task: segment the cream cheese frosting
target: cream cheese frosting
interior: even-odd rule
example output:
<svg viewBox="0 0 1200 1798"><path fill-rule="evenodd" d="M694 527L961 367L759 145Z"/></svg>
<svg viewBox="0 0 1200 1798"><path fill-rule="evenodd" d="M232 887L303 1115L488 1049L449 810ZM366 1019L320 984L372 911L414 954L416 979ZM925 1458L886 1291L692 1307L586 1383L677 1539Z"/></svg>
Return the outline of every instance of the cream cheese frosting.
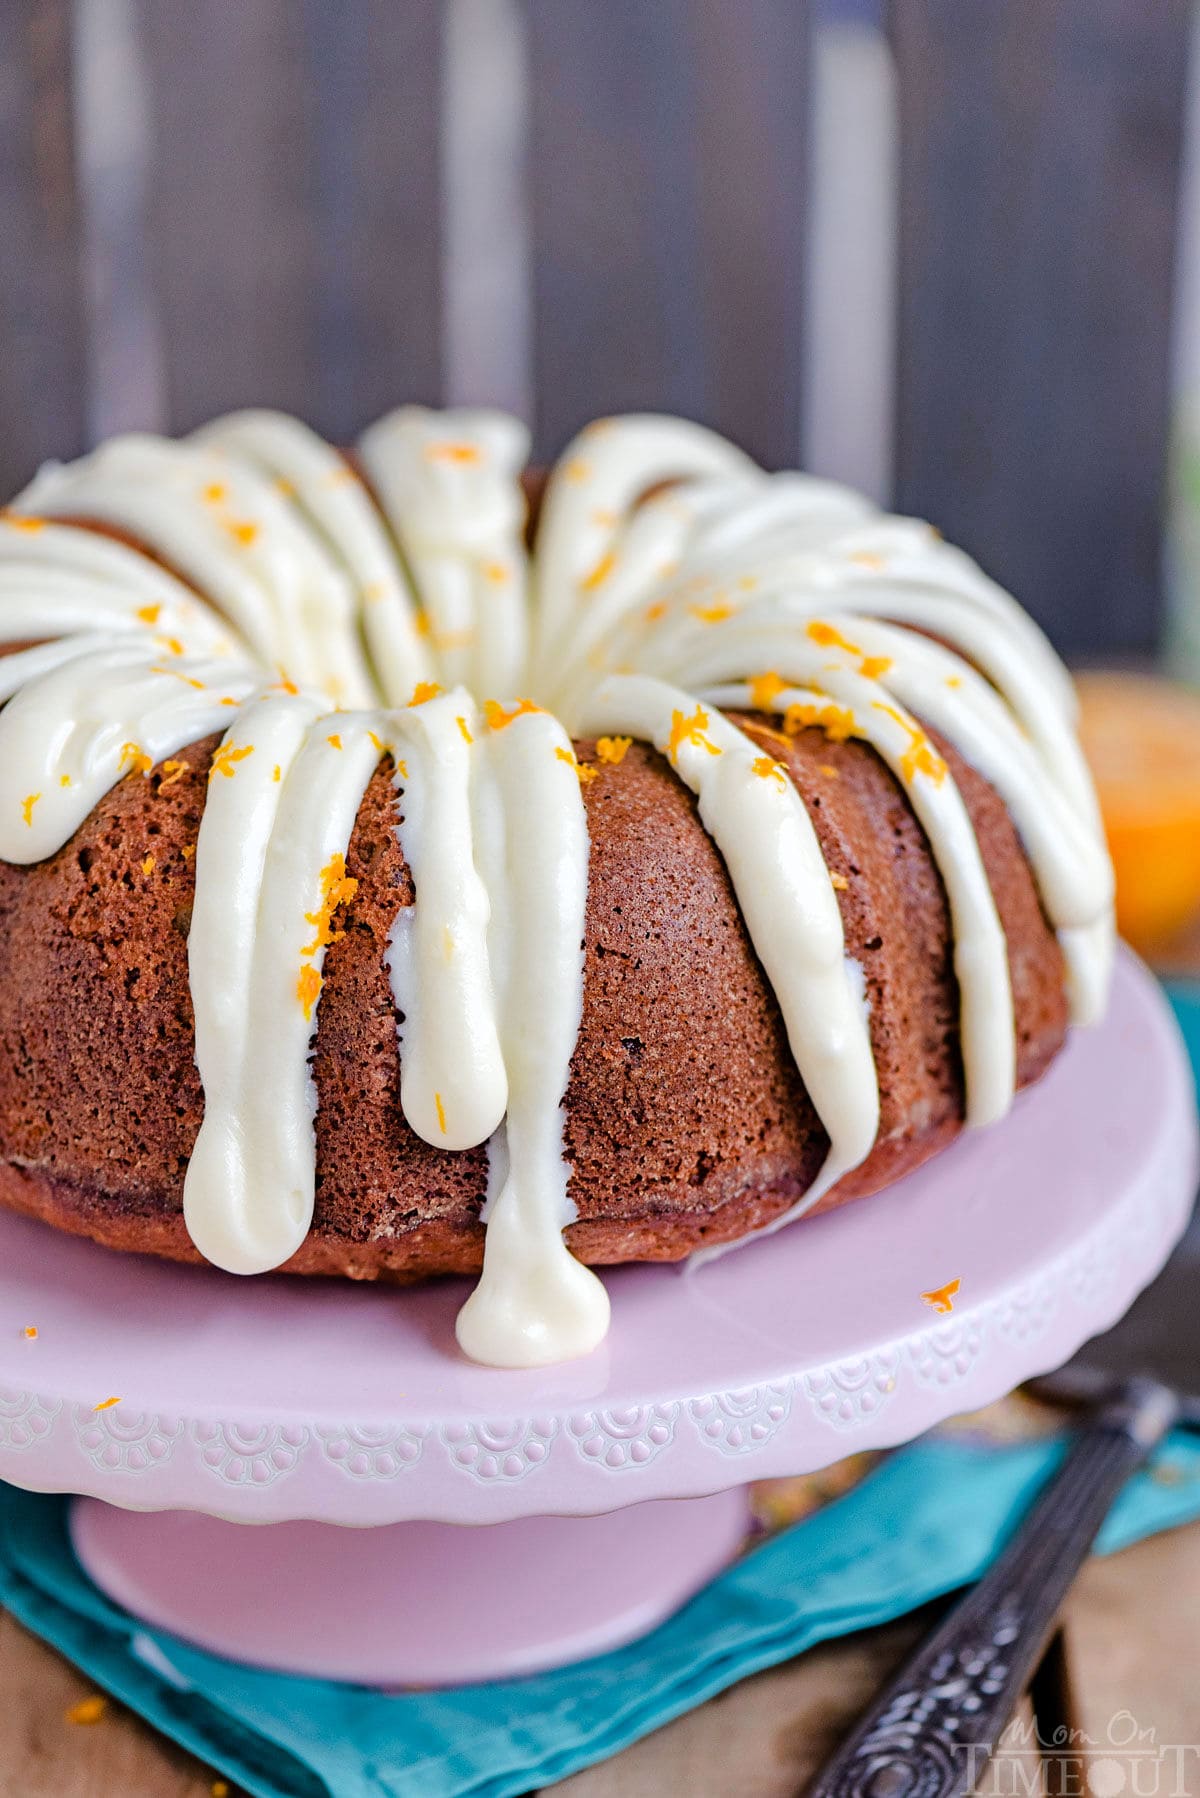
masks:
<svg viewBox="0 0 1200 1798"><path fill-rule="evenodd" d="M120 437L74 464L46 466L0 521L0 678L0 858L27 865L57 852L116 781L157 773L169 784L187 745L219 732L199 839L188 960L205 1115L185 1179L184 1221L202 1255L235 1274L284 1265L310 1229L316 1184L316 1092L310 1068L327 949L358 888L346 860L364 790L386 757L415 898L398 913L388 948L406 1121L423 1140L448 1152L488 1144L484 1270L457 1323L463 1352L495 1366L534 1366L589 1353L609 1326L605 1287L565 1247L573 1215L562 1109L582 1011L588 836L574 737L622 735L652 743L695 795L779 1004L791 1052L831 1145L813 1186L771 1229L804 1212L872 1151L880 1103L861 969L848 959L835 886L801 795L764 740L809 725L868 742L904 788L941 875L952 921L969 1126L995 1121L1013 1101L1016 1055L1007 948L971 819L930 730L947 739L1006 802L1064 953L1074 1021L1102 1015L1112 951L1112 882L1091 784L1074 735L1074 692L1046 640L1011 598L924 523L886 516L848 490L794 473L769 476L710 430L655 415L603 420L583 431L552 470L533 553L524 546L526 429L500 413L402 408L371 427L350 459L297 421L267 410L233 414L183 440ZM762 714L751 734L724 711Z"/></svg>

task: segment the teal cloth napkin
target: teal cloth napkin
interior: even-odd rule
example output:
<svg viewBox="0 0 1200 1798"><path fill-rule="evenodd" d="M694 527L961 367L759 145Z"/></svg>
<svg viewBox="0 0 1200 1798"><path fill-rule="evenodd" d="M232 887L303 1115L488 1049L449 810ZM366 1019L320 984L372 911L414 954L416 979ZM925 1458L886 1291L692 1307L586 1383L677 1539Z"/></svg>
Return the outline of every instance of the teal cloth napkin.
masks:
<svg viewBox="0 0 1200 1798"><path fill-rule="evenodd" d="M162 1731L262 1798L513 1798L601 1760L756 1670L784 1661L817 1642L888 1620L978 1577L1063 1452L1053 1441L1001 1448L934 1436L888 1459L854 1491L745 1556L654 1633L628 1647L568 1669L516 1681L429 1694L391 1695L247 1669L149 1631L103 1597L80 1570L68 1545L65 1501L0 1488L0 1599L16 1616ZM1102 1553L1200 1515L1200 1444L1180 1434L1127 1487L1103 1528Z"/></svg>
<svg viewBox="0 0 1200 1798"><path fill-rule="evenodd" d="M570 1668L522 1680L437 1693L392 1695L248 1669L149 1630L102 1596L76 1563L67 1538L65 1499L34 1496L0 1485L0 1603L153 1725L262 1798L514 1798L601 1760L757 1670L785 1661L816 1643L889 1620L979 1577L1062 1454L1052 1441L1001 1447L934 1435L892 1456L849 1494L746 1555L654 1633L619 1651ZM1200 1441L1177 1433L1123 1493L1101 1532L1103 1553L1200 1515ZM1170 989L1200 1080L1200 982Z"/></svg>

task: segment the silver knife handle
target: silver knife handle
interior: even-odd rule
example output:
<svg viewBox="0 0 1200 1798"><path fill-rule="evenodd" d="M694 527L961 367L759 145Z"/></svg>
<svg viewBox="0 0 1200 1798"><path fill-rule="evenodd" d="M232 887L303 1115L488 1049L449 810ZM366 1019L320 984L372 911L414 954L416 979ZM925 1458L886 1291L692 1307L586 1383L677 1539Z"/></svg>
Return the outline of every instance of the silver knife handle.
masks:
<svg viewBox="0 0 1200 1798"><path fill-rule="evenodd" d="M1116 1495L1174 1421L1178 1403L1168 1390L1148 1381L1131 1381L1079 1433L1067 1457L989 1572L950 1609L901 1669L808 1790L810 1798L946 1798L971 1791L1036 1668L1063 1601Z"/></svg>

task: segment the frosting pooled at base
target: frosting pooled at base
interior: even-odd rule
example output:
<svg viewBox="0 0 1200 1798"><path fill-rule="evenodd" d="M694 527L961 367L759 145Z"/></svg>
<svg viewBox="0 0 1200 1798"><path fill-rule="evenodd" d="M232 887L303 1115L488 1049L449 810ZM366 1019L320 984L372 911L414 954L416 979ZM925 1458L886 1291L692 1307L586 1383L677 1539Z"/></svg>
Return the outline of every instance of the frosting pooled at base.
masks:
<svg viewBox="0 0 1200 1798"><path fill-rule="evenodd" d="M604 761L629 737L652 742L689 789L724 864L829 1148L814 1184L771 1229L809 1208L871 1153L879 1129L879 1093L861 970L848 959L837 890L801 794L768 743L808 726L866 741L893 772L923 830L947 895L960 1000L967 1123L989 1123L1012 1103L1016 1057L1007 945L973 826L938 742L945 740L993 786L1010 811L1065 958L1076 1021L1100 1014L1112 952L1111 877L1090 785L1075 739L1071 685L1035 625L971 563L917 521L887 518L847 490L793 474L770 476L703 427L653 416L606 420L582 433L552 472L532 556L523 542L525 429L502 415L403 408L365 433L357 466L296 421L266 411L232 415L183 440L119 438L73 465L46 467L0 522L0 647L0 782L0 858L26 864L56 853L114 783L158 771L167 786L186 746L223 731L209 771L188 951L204 1118L185 1177L184 1220L200 1253L231 1272L260 1272L287 1262L309 1231L316 1187L316 1093L310 1067L328 947L352 920L357 883L346 867L351 834L369 781L386 764L415 897L397 913L386 957L397 1014L403 1116L422 1140L450 1152L488 1144L484 1269L457 1325L465 1353L496 1365L533 1366L589 1352L609 1322L605 1288L565 1247L573 1216L562 1109L582 1012L588 836L574 736L598 737ZM751 735L721 709L760 713Z"/></svg>

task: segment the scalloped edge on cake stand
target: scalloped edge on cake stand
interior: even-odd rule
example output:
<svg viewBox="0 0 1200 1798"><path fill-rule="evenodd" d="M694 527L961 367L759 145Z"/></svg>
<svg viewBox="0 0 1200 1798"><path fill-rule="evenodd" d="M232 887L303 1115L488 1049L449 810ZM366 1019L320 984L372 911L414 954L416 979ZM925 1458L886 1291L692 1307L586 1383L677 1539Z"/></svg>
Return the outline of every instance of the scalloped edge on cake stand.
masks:
<svg viewBox="0 0 1200 1798"><path fill-rule="evenodd" d="M813 1470L852 1452L893 1445L1061 1363L1086 1339L1111 1325L1160 1268L1187 1222L1200 1158L1190 1067L1167 1003L1142 966L1123 952L1106 1024L1074 1037L1047 1077L992 1131L969 1136L886 1194L748 1247L696 1273L646 1266L609 1275L615 1313L610 1344L585 1361L529 1375L469 1366L452 1347L459 1283L399 1294L284 1280L253 1282L106 1253L17 1218L0 1217L0 1476L26 1488L90 1494L73 1508L75 1550L100 1587L146 1621L238 1660L374 1685L428 1685L525 1673L614 1647L661 1621L730 1558L744 1532L748 1481ZM951 1317L936 1318L920 1296L955 1276L963 1282ZM122 1402L97 1410L96 1379ZM40 1322L37 1343L17 1342L26 1320Z"/></svg>

